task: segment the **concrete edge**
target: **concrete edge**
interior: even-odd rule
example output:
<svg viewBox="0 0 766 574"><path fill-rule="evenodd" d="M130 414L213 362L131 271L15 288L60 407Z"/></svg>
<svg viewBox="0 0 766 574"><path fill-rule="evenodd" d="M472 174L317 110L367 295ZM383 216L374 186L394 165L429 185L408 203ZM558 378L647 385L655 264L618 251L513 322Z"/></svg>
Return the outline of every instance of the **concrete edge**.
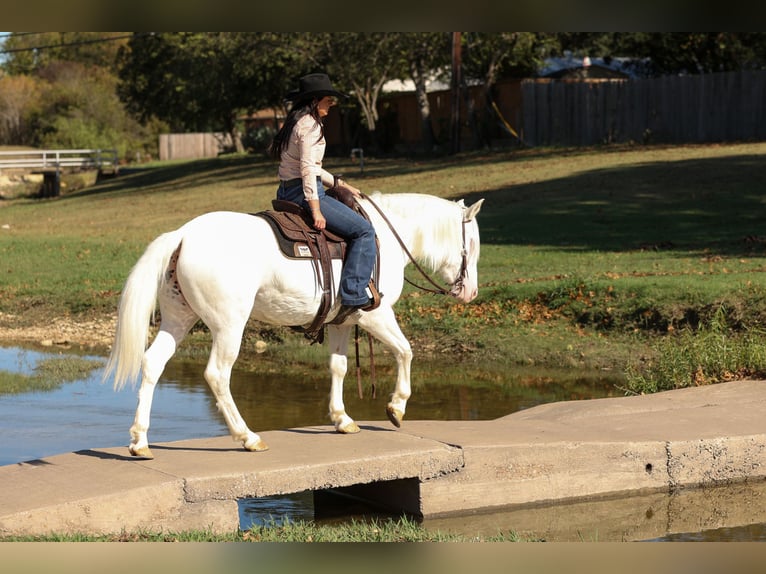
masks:
<svg viewBox="0 0 766 574"><path fill-rule="evenodd" d="M629 496L655 492L670 492L676 489L737 483L766 477L766 434L680 441L589 442L558 442L534 445L526 444L492 447L465 447L465 469L451 475L424 481L421 485L421 512L424 517L435 517L464 512L504 509L533 504L547 504Z"/></svg>

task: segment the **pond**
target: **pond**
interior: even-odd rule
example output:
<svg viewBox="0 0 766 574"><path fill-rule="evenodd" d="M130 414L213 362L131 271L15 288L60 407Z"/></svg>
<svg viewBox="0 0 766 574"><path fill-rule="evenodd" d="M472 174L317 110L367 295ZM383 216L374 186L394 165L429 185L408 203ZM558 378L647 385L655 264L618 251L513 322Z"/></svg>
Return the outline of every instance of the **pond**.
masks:
<svg viewBox="0 0 766 574"><path fill-rule="evenodd" d="M85 449L128 445L128 430L135 412L137 389L127 388L116 393L109 382L100 384L100 369L96 369L88 378L63 385L56 390L0 396L0 466ZM423 521L424 527L470 535L513 531L548 540L610 540L633 539L674 540L761 540L766 539L762 517L766 517L766 507L757 506L764 496L750 495L749 525L717 531L694 529L687 534L664 535L653 523L668 520L666 516L682 497L694 496L693 491L609 501L535 507ZM490 420L540 404L562 400L573 400L620 396L613 377L600 373L552 378L550 373L536 377L530 374L510 376L492 382L471 380L470 369L463 370L461 382L446 384L440 381L447 377L437 365L418 364L413 373L413 395L408 406L408 419L453 420ZM307 369L298 376L288 377L273 373L254 373L235 369L232 378L232 393L244 418L255 432L328 423L327 406L329 379L325 369ZM204 379L202 362L171 360L156 390L153 403L150 441L162 442L229 434ZM274 520L337 521L337 515L316 516L313 493L298 493L293 495L240 501L240 525L244 528ZM364 373L364 398L358 398L354 373L347 378L345 401L348 412L357 420L385 420L385 405L392 387L393 368L380 361L377 367L377 398L371 398L369 374ZM30 373L38 361L61 353L0 346L0 371ZM366 516L375 514L370 509L346 510L340 514ZM415 381L417 371L421 373L421 383ZM90 357L103 363L104 357Z"/></svg>

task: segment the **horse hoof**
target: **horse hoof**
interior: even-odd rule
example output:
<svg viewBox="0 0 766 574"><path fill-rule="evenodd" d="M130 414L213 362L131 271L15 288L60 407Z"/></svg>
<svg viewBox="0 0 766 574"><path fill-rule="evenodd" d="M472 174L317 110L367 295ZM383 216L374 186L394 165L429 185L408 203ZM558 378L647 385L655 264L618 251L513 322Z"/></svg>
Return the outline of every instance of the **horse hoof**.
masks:
<svg viewBox="0 0 766 574"><path fill-rule="evenodd" d="M401 422L404 416L402 412L389 405L386 409L386 412L389 420L394 426L398 428L401 426Z"/></svg>
<svg viewBox="0 0 766 574"><path fill-rule="evenodd" d="M264 451L269 450L268 446L263 440L259 438L254 444L247 443L243 444L245 449L251 452L260 452Z"/></svg>
<svg viewBox="0 0 766 574"><path fill-rule="evenodd" d="M360 432L361 430L355 422L352 422L344 426L337 428L337 432L343 434L355 434Z"/></svg>
<svg viewBox="0 0 766 574"><path fill-rule="evenodd" d="M153 459L154 457L149 447L145 446L140 448L136 448L131 445L129 447L129 451L132 456L142 458L149 459Z"/></svg>

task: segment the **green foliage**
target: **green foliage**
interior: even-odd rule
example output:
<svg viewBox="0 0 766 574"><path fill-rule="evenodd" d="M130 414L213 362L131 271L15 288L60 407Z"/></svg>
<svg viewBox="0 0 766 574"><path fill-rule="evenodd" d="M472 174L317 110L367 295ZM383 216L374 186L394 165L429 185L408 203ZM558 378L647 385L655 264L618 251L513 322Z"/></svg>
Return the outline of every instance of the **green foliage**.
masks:
<svg viewBox="0 0 766 574"><path fill-rule="evenodd" d="M392 144L381 136L378 101L383 84L392 79L414 79L421 115L423 148L431 153L450 130L431 125L424 81L441 70L443 79L448 79L451 61L451 33L439 32L343 32L299 33L248 32L102 33L94 32L14 32L5 40L6 58L0 66L9 76L51 85L39 106L33 91L0 79L0 143L35 145L118 148L122 157L156 155L156 130L165 127L177 132L223 131L239 144L239 119L250 112L268 107L281 108L284 96L302 74L325 69L339 88L353 95L342 113L354 136L355 144L370 149L391 149ZM533 76L544 58L568 50L578 54L646 58L655 73L702 73L766 67L766 34L721 32L673 33L591 33L463 32L461 68L464 79L485 86L485 104L472 111L468 119L477 149L490 144L489 127L498 121L492 106L492 88L500 78Z"/></svg>
<svg viewBox="0 0 766 574"><path fill-rule="evenodd" d="M726 308L721 304L707 323L702 324L699 329L685 328L679 333L661 338L652 347L654 352L652 356L636 358L627 367L626 393L643 394L666 390L717 383L735 379L766 376L766 332L751 328L743 332L733 332L729 327Z"/></svg>
<svg viewBox="0 0 766 574"><path fill-rule="evenodd" d="M766 65L766 34L759 32L565 32L555 34L561 50L570 51L580 56L619 57L629 57L646 60L647 71L657 75L685 73L695 74L710 73L746 69L764 69Z"/></svg>
<svg viewBox="0 0 766 574"><path fill-rule="evenodd" d="M136 34L120 56L119 95L128 108L144 121L156 118L167 123L173 131L222 131L233 134L237 124L237 116L243 111L279 106L293 75L291 67L295 59L294 53L285 49L289 44L291 35L268 33L184 33L167 33Z"/></svg>
<svg viewBox="0 0 766 574"><path fill-rule="evenodd" d="M0 66L10 75L43 75L47 67L56 62L78 62L89 67L104 68L115 72L116 56L121 47L127 42L128 34L119 32L23 32L10 34L5 40L2 48L9 51Z"/></svg>
<svg viewBox="0 0 766 574"><path fill-rule="evenodd" d="M277 130L269 126L261 126L257 128L247 130L242 139L242 144L246 151L253 153L257 153L261 154L266 152Z"/></svg>

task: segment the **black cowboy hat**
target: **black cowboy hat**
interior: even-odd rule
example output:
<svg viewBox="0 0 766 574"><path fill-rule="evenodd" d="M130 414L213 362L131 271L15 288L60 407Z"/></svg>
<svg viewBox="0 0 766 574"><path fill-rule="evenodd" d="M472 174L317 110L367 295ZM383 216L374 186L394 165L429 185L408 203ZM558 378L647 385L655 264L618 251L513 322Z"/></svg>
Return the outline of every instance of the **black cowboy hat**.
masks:
<svg viewBox="0 0 766 574"><path fill-rule="evenodd" d="M292 91L287 94L286 99L294 102L311 98L321 98L327 96L333 96L341 98L347 98L348 96L334 89L327 74L321 73L313 73L304 76L299 79L299 89Z"/></svg>

